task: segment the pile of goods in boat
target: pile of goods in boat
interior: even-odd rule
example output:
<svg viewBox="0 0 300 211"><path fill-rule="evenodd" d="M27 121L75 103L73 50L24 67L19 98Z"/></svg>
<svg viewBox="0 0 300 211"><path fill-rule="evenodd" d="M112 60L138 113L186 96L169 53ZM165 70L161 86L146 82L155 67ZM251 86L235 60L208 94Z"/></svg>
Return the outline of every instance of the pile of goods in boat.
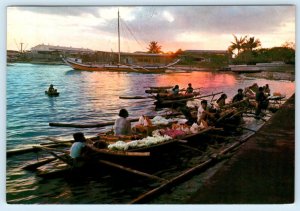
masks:
<svg viewBox="0 0 300 211"><path fill-rule="evenodd" d="M140 140L136 140L127 142L121 141L117 141L116 143L108 145L108 149L113 150L118 150L125 151L129 149L133 149L137 148L146 147L167 141L173 139L169 136L166 135L162 136L149 136Z"/></svg>
<svg viewBox="0 0 300 211"><path fill-rule="evenodd" d="M162 136L166 135L172 137L173 139L178 138L179 138L185 135L198 133L200 130L204 128L203 125L200 125L200 126L195 123L191 126L185 125L187 124L182 124L174 123L171 128L161 129L160 129L153 131L152 135L155 136Z"/></svg>

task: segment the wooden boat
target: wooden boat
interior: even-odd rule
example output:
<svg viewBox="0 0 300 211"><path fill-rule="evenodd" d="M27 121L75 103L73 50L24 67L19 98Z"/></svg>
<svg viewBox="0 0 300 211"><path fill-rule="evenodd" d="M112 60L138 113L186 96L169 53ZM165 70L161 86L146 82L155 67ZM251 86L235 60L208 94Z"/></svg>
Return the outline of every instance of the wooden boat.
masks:
<svg viewBox="0 0 300 211"><path fill-rule="evenodd" d="M102 65L96 64L84 64L78 61L80 59L64 58L63 59L64 62L75 70L90 71L101 71L122 72L128 72L147 73L164 73L167 68L172 66L179 62L181 60L179 59L178 59L172 63L165 65L146 65L142 66L138 65L124 64L121 63L120 40L120 36L119 23L120 19L119 12L118 10L118 60L118 64L116 65L106 64Z"/></svg>
<svg viewBox="0 0 300 211"><path fill-rule="evenodd" d="M46 94L51 97L55 97L59 96L59 92L49 93L51 92L45 91L45 95Z"/></svg>
<svg viewBox="0 0 300 211"><path fill-rule="evenodd" d="M75 70L88 71L99 71L120 72L127 72L148 73L163 73L169 67L179 62L179 60L177 60L173 63L167 65L159 66L152 66L146 65L148 66L127 65L123 64L117 65L112 65L106 64L102 65L96 64L86 64L78 62L71 58L63 58L64 62Z"/></svg>
<svg viewBox="0 0 300 211"><path fill-rule="evenodd" d="M231 69L231 72L238 73L257 73L262 72L262 69L259 67L252 66L242 65L234 65L236 66L232 66L228 67Z"/></svg>

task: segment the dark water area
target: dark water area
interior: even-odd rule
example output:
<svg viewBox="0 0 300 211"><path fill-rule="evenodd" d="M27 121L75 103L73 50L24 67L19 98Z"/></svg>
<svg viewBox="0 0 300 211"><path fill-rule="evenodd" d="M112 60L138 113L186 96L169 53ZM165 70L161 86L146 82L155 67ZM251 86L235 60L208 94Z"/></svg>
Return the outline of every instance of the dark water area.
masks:
<svg viewBox="0 0 300 211"><path fill-rule="evenodd" d="M192 83L194 88L201 87L201 91L208 94L221 91L225 92L230 100L236 93L238 88L249 86L255 82L262 86L268 82L272 92L279 92L284 94L288 97L294 93L295 83L290 81L278 80L256 79L243 75L215 72L189 72L157 74L120 73L75 71L64 65L47 65L15 64L7 67L6 83L7 109L7 137L6 142L7 150L16 149L30 145L46 142L45 137L55 137L62 140L71 139L72 133L81 131L85 133L87 137L95 135L100 132L112 128L74 128L50 127L48 122L84 123L89 124L116 120L119 108L125 108L129 111L130 117L138 117L142 114L156 115L155 107L152 100L129 100L119 99L120 96L146 95L144 90L150 86L172 86L178 84L180 88L186 88L188 83ZM13 157L7 159L7 203L26 204L38 203L47 204L119 204L126 203L157 184L148 182L142 178L123 173L104 170L76 180L61 178L46 180L37 177L35 172L26 171L21 169L22 165L44 155L32 153ZM181 153L172 157L172 159L177 159L191 164L199 161L191 154L184 156L185 152L181 148ZM166 175L163 171L157 176L168 177L176 175L178 168L173 160L168 161L170 171ZM60 93L59 97L49 97L44 92L52 83ZM154 160L149 165L148 172L156 171ZM52 163L42 168L51 168ZM172 151L179 151L175 147ZM167 160L168 156L162 158Z"/></svg>

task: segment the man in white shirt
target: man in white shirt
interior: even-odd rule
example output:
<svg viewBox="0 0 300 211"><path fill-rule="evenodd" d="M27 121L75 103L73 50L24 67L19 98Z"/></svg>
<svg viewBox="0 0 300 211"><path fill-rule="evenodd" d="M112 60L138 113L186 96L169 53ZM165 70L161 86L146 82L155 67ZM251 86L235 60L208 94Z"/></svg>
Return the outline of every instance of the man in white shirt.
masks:
<svg viewBox="0 0 300 211"><path fill-rule="evenodd" d="M119 113L120 118L119 116L118 120L117 118L113 127L114 131L114 135L130 135L131 133L131 124L129 120L127 118L129 115L127 110L125 109L121 109Z"/></svg>
<svg viewBox="0 0 300 211"><path fill-rule="evenodd" d="M197 117L197 121L199 125L202 123L204 127L208 127L207 118L208 116L212 115L209 111L209 110L211 107L212 106L207 103L207 100L203 100L202 99L201 104L198 109Z"/></svg>
<svg viewBox="0 0 300 211"><path fill-rule="evenodd" d="M73 134L74 142L71 147L70 151L70 155L72 159L73 157L73 163L74 167L78 167L82 165L82 158L83 152L86 146L85 141L86 143L86 140L83 133L79 132Z"/></svg>

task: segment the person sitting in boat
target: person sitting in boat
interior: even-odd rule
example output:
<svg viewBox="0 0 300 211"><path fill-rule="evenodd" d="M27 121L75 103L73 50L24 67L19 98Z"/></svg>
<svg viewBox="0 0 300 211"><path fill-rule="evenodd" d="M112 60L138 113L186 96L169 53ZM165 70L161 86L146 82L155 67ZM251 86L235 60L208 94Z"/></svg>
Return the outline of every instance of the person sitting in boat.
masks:
<svg viewBox="0 0 300 211"><path fill-rule="evenodd" d="M53 83L52 85L51 83L48 89L48 93L51 94L57 93L57 89L54 89Z"/></svg>
<svg viewBox="0 0 300 211"><path fill-rule="evenodd" d="M193 89L191 83L189 83L188 86L187 90L186 88L186 93L184 94L192 94L193 93Z"/></svg>
<svg viewBox="0 0 300 211"><path fill-rule="evenodd" d="M145 133L149 133L151 132L151 128L153 128L153 125L149 117L145 115L142 115L139 119L138 123L134 126L133 130L136 132L144 133L147 132Z"/></svg>
<svg viewBox="0 0 300 211"><path fill-rule="evenodd" d="M244 97L243 90L244 89L238 89L238 93L233 97L232 102L233 103L237 102L242 101Z"/></svg>
<svg viewBox="0 0 300 211"><path fill-rule="evenodd" d="M207 100L203 100L202 99L201 104L198 109L197 120L198 124L201 125L201 124L206 128L210 125L215 118L215 113L211 112L212 110L212 106L208 104Z"/></svg>
<svg viewBox="0 0 300 211"><path fill-rule="evenodd" d="M271 92L268 84L266 84L263 88L264 93L268 96L270 96L270 94Z"/></svg>
<svg viewBox="0 0 300 211"><path fill-rule="evenodd" d="M131 124L129 120L127 118L129 115L127 110L125 109L121 109L119 112L119 118L117 119L116 120L113 127L114 131L114 135L131 135Z"/></svg>
<svg viewBox="0 0 300 211"><path fill-rule="evenodd" d="M255 83L250 86L245 88L244 96L245 95L247 97L251 99L255 99L256 92L257 92L259 87L258 87L257 83Z"/></svg>
<svg viewBox="0 0 300 211"><path fill-rule="evenodd" d="M73 160L73 167L79 167L83 165L84 161L84 159L83 159L86 148L86 138L85 138L83 133L79 132L73 134L74 142L71 147L70 150L70 156Z"/></svg>
<svg viewBox="0 0 300 211"><path fill-rule="evenodd" d="M255 115L257 119L260 114L262 109L266 109L268 106L269 102L266 95L265 95L263 87L259 87L258 92L256 94L256 103L257 103Z"/></svg>
<svg viewBox="0 0 300 211"><path fill-rule="evenodd" d="M179 87L180 86L176 85L175 86L172 90L172 94L174 95L178 95L179 93Z"/></svg>
<svg viewBox="0 0 300 211"><path fill-rule="evenodd" d="M218 108L219 108L223 107L226 103L225 100L226 102L227 96L226 94L222 94L218 100L217 98L216 105L214 105Z"/></svg>

